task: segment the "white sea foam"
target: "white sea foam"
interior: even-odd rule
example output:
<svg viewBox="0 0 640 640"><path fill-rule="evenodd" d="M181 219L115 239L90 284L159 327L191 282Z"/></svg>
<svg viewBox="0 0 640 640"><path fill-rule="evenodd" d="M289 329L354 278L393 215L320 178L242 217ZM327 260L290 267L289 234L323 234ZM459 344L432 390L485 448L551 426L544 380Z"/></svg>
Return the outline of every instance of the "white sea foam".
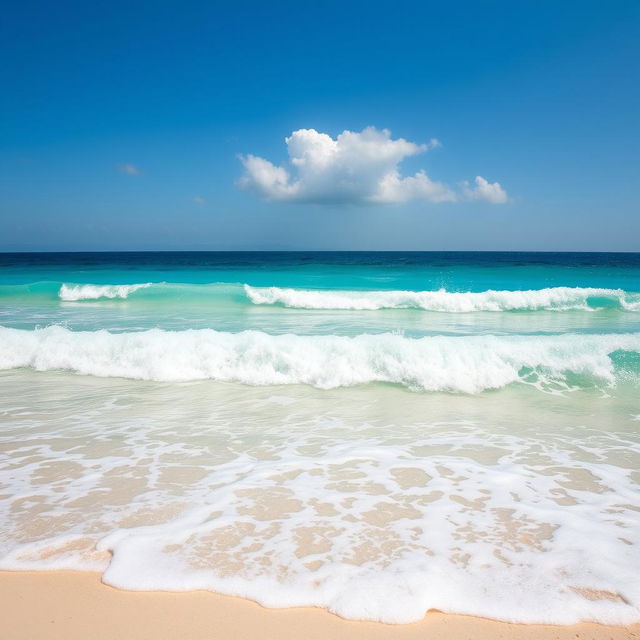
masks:
<svg viewBox="0 0 640 640"><path fill-rule="evenodd" d="M4 376L0 399L6 401L28 385L34 416L8 415L1 434L0 481L11 489L0 494L0 568L14 570L63 568L104 570L104 582L126 589L173 590L208 589L252 598L269 607L323 606L345 617L399 623L420 620L429 608L521 622L572 623L583 619L622 625L640 620L640 515L636 508L640 495L634 475L640 455L640 444L635 433L581 426L592 411L572 404L573 421L558 422L569 399L550 399L554 407L538 409L529 429L523 424L522 399L509 402L509 392L484 402L482 423L466 420L430 422L433 403L424 396L401 397L401 390L386 388L365 396L361 390L331 392L330 417L317 415L327 392L291 389L306 401L289 407L269 403L271 391L224 385L146 385L144 392L129 381L79 384L68 376L38 376L16 372ZM515 433L490 425L498 418ZM395 408L383 419L384 406ZM441 413L451 415L450 401Z"/></svg>
<svg viewBox="0 0 640 640"><path fill-rule="evenodd" d="M238 382L255 385L306 384L322 388L330 388L378 382L396 383L417 390L476 393L505 386L515 382L523 382L551 390L571 384L572 377L586 378L589 383L615 383L615 367L611 355L618 351L640 352L640 334L571 334L556 336L480 336L408 338L397 334L365 334L352 337L330 335L326 336L271 335L258 331L231 333L208 330L163 331L158 329L125 333L111 333L107 331L75 332L59 326L29 331L0 327L0 370L28 367L41 371L63 369L87 375L166 381L182 381L204 379Z"/></svg>
<svg viewBox="0 0 640 640"><path fill-rule="evenodd" d="M244 285L247 297L255 304L280 305L293 308L348 310L366 310L411 308L432 311L460 313L478 311L559 310L557 311L576 309L588 310L603 304L613 305L629 311L640 311L640 296L618 289L556 287L537 290L465 292L451 292L443 289L436 291L383 291L311 290L274 287L261 288Z"/></svg>
<svg viewBox="0 0 640 640"><path fill-rule="evenodd" d="M140 289L150 287L152 283L143 283L141 284L119 285L96 285L92 284L74 285L62 284L59 291L59 298L64 301L77 301L88 300L111 299L125 299L132 293Z"/></svg>

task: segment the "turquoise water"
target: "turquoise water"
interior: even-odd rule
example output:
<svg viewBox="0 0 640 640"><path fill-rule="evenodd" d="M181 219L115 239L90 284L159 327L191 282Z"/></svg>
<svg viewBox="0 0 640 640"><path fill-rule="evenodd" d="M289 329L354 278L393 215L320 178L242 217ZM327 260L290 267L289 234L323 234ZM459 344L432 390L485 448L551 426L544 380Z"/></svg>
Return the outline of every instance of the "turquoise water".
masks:
<svg viewBox="0 0 640 640"><path fill-rule="evenodd" d="M0 569L72 568L101 570L106 582L128 589L208 589L249 597L269 606L323 606L346 617L401 622L417 621L430 607L523 622L568 623L584 619L621 624L640 619L640 486L640 254L464 253L214 253L0 254L0 518Z"/></svg>
<svg viewBox="0 0 640 640"><path fill-rule="evenodd" d="M620 303L626 299L631 307L640 307L640 259L638 254L564 254L408 253L252 253L124 254L16 254L0 257L0 322L3 326L28 329L56 324L83 331L102 329L126 331L156 327L173 330L203 328L235 332L259 328L272 333L357 335L370 332L401 331L411 336L445 334L597 332L637 332L640 328L640 314L629 312ZM262 288L277 287L329 292L354 290L365 292L413 291L482 292L489 290L523 291L560 288L601 289L609 292L577 295L570 313L556 313L556 309L563 306L562 300L542 300L534 315L526 304L507 313L441 314L442 309L382 309L378 314L366 309L288 308L282 303L255 305L243 285ZM131 292L79 291L81 285L149 285ZM76 297L60 295L62 285L76 289Z"/></svg>

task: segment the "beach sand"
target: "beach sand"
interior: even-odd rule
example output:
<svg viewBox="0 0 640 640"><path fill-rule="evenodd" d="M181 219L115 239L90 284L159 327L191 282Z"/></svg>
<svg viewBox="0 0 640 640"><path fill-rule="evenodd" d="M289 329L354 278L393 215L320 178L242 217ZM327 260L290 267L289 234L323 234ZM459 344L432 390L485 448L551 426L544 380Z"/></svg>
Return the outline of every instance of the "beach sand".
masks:
<svg viewBox="0 0 640 640"><path fill-rule="evenodd" d="M198 640L213 639L236 640L281 640L285 639L324 640L330 639L349 640L411 640L418 639L439 640L500 639L617 640L640 638L640 623L628 628L604 626L588 623L564 627L508 624L473 617L429 612L423 622L406 625L392 625L344 620L323 610L310 608L288 609L268 609L244 599L203 592L170 593L162 592L125 592L103 585L97 573L60 571L54 572L6 572L0 572L0 639L5 640L93 640L114 639L139 640Z"/></svg>

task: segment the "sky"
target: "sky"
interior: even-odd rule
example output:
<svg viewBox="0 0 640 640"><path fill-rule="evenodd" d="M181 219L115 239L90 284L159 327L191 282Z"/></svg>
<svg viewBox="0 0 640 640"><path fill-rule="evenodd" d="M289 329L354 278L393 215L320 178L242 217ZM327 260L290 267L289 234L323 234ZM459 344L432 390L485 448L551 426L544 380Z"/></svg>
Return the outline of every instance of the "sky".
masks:
<svg viewBox="0 0 640 640"><path fill-rule="evenodd" d="M28 0L4 6L0 31L0 251L185 250L469 250L640 251L640 1L533 1L310 2L196 2L33 2Z"/></svg>

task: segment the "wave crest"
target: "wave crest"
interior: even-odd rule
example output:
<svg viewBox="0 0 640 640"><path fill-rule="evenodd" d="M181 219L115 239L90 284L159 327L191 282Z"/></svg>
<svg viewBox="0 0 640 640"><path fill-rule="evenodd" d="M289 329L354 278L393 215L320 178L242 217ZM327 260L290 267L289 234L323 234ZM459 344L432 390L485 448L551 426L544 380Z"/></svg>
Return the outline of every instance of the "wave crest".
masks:
<svg viewBox="0 0 640 640"><path fill-rule="evenodd" d="M140 289L150 287L153 283L144 283L142 284L120 285L95 285L91 284L79 285L72 285L62 284L58 295L61 301L74 301L108 299L125 299L132 293Z"/></svg>
<svg viewBox="0 0 640 640"><path fill-rule="evenodd" d="M414 390L476 393L518 382L532 384L544 390L554 390L587 381L588 387L598 381L611 385L617 380L613 352L640 353L640 333L627 334L540 336L481 336L408 338L397 334L366 334L350 337L332 335L324 336L271 335L258 331L235 333L218 332L210 329L178 331L151 330L131 333L75 332L59 326L53 326L43 329L25 330L0 327L0 370L28 367L38 370L63 369L89 375L165 381L179 381L207 379L256 385L307 384L323 389L379 382L400 384ZM631 367L637 358L632 355Z"/></svg>
<svg viewBox="0 0 640 640"><path fill-rule="evenodd" d="M245 292L251 303L263 305L280 305L292 308L347 310L410 309L458 313L480 311L554 310L559 311L575 309L586 310L610 306L630 311L640 311L640 296L626 293L621 289L557 287L537 290L468 292L430 291L381 290L377 291L313 290L273 287L255 287L244 285Z"/></svg>

